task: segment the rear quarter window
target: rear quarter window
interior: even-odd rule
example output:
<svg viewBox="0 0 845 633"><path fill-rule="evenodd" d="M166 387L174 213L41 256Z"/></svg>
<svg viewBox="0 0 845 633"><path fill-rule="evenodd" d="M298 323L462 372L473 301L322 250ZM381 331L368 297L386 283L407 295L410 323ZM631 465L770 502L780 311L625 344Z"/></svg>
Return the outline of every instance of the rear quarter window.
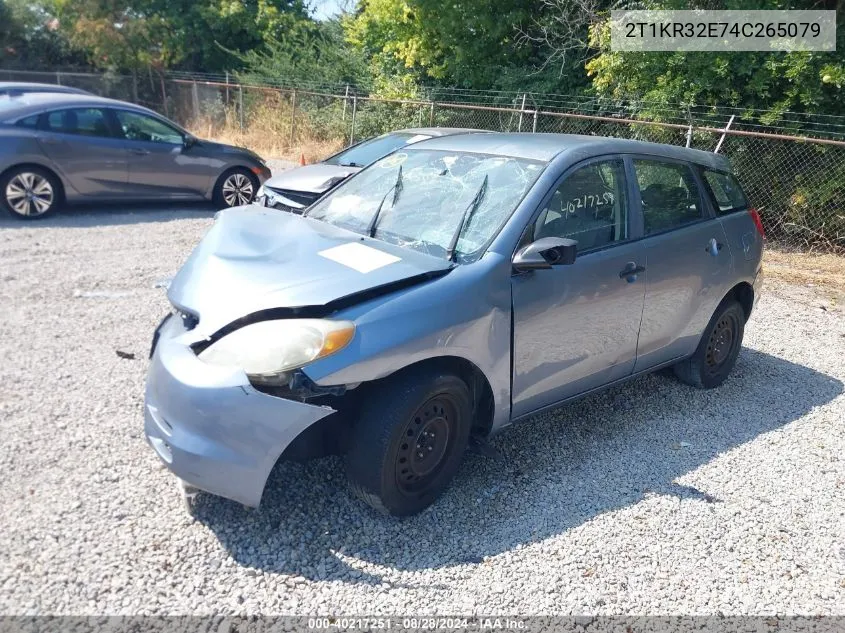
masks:
<svg viewBox="0 0 845 633"><path fill-rule="evenodd" d="M741 187L735 177L728 173L719 172L708 170L704 170L704 178L707 183L716 203L716 210L718 215L722 215L734 212L748 209L749 205L746 197Z"/></svg>
<svg viewBox="0 0 845 633"><path fill-rule="evenodd" d="M24 118L17 121L16 126L34 129L38 127L39 114L35 114Z"/></svg>

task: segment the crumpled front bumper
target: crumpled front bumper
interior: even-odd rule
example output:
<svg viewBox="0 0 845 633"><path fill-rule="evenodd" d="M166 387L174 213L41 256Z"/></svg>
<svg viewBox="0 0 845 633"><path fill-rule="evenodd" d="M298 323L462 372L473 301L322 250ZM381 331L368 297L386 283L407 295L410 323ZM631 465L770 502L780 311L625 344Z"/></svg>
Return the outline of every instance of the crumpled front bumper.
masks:
<svg viewBox="0 0 845 633"><path fill-rule="evenodd" d="M217 367L201 362L189 346L191 336L177 316L162 322L149 368L145 396L145 433L149 443L169 469L181 480L202 490L237 501L248 506L259 506L266 480L282 452L303 430L334 411L329 407L312 405L267 395L254 389L241 369Z"/></svg>

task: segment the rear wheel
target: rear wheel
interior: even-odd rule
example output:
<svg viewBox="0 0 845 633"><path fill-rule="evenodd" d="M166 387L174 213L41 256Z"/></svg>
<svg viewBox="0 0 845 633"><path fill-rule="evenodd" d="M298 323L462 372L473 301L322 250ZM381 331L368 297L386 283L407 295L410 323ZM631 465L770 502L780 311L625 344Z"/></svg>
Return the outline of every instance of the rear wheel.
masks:
<svg viewBox="0 0 845 633"><path fill-rule="evenodd" d="M46 217L55 212L61 201L61 186L57 178L49 172L41 168L30 166L24 166L15 168L6 173L0 180L0 200L4 209L15 218L26 220L38 219Z"/></svg>
<svg viewBox="0 0 845 633"><path fill-rule="evenodd" d="M254 174L244 168L237 168L225 173L218 179L213 195L215 204L220 207L232 207L250 204L255 199L259 186L258 180Z"/></svg>
<svg viewBox="0 0 845 633"><path fill-rule="evenodd" d="M354 491L362 499L378 510L397 516L412 515L422 510L436 500L449 484L461 462L468 442L472 416L469 390L463 380L449 373L434 371L411 371L385 381L380 387L379 393L367 398L362 407L347 456L347 472Z"/></svg>
<svg viewBox="0 0 845 633"><path fill-rule="evenodd" d="M744 333L745 313L740 304L734 299L729 299L722 302L713 315L693 356L679 363L674 366L675 375L682 381L698 388L709 389L721 385L729 375L734 366L740 350Z"/></svg>

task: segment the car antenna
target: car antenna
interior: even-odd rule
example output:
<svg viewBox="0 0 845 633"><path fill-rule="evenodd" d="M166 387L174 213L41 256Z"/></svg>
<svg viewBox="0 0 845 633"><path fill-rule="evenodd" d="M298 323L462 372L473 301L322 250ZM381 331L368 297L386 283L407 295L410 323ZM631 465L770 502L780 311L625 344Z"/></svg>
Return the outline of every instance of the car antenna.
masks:
<svg viewBox="0 0 845 633"><path fill-rule="evenodd" d="M402 166L400 165L396 182L394 184L387 192L382 199L374 215L371 220L367 230L368 237L374 237L377 227L382 208L386 199L391 192L395 193L391 205L395 205L401 192L403 187L402 180Z"/></svg>
<svg viewBox="0 0 845 633"><path fill-rule="evenodd" d="M447 251L447 261L455 261L456 249L457 243L464 228L468 223L484 198L487 189L488 181L488 175L485 175L484 179L479 189L465 211L457 228L450 241Z"/></svg>

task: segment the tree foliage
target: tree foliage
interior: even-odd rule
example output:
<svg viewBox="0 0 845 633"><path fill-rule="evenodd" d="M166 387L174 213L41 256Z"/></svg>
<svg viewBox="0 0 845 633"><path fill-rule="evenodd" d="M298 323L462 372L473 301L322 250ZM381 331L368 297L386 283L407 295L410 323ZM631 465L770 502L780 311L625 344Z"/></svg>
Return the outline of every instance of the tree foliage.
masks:
<svg viewBox="0 0 845 633"><path fill-rule="evenodd" d="M366 65L362 53L345 40L341 22L336 19L324 22L302 22L259 47L238 56L245 66L241 76L250 81L281 81L308 84L316 82L334 84L345 83L359 85L367 83Z"/></svg>
<svg viewBox="0 0 845 633"><path fill-rule="evenodd" d="M357 14L346 23L348 39L368 58L375 80L387 86L411 87L422 83L480 89L507 89L568 91L583 87L586 80L582 64L572 64L562 69L548 67L545 63L542 43L533 35L544 20L550 6L541 0L464 0L460 2L443 2L439 0L361 0Z"/></svg>
<svg viewBox="0 0 845 633"><path fill-rule="evenodd" d="M610 50L610 32L608 22L593 26L591 43L601 53L586 64L594 92L614 100L643 100L645 113L657 118L665 105L690 104L713 106L729 106L747 109L750 116L757 116L765 123L775 122L784 111L815 113L841 114L845 105L845 32L841 27L837 32L837 53L815 52L622 52ZM775 9L822 8L814 1L796 2L787 7L779 0L765 0L754 3L754 8ZM748 2L731 0L724 3L724 9L748 8ZM845 16L845 11L841 7L836 18L839 23ZM767 114L755 115L756 110L771 110Z"/></svg>
<svg viewBox="0 0 845 633"><path fill-rule="evenodd" d="M5 67L44 68L84 62L83 56L74 50L66 35L59 27L59 23L50 7L25 0L0 0L0 63Z"/></svg>

